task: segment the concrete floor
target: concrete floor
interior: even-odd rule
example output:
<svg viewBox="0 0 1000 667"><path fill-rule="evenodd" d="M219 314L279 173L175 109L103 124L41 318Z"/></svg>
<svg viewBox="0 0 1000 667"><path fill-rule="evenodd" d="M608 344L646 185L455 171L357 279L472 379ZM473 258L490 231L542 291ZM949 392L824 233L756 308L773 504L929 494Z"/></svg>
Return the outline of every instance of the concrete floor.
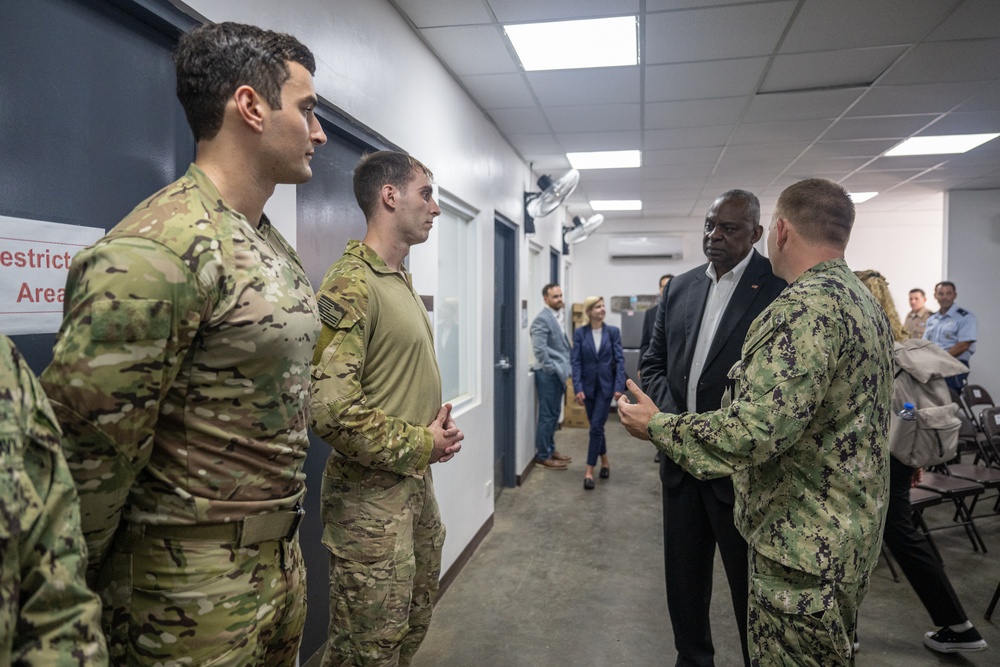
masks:
<svg viewBox="0 0 1000 667"><path fill-rule="evenodd" d="M521 488L504 490L496 503L494 528L438 603L429 635L415 658L414 667L525 667L673 665L676 657L665 601L662 549L660 484L652 446L629 438L612 413L607 430L612 471L611 480L597 480L597 489L588 492L581 487L586 454L586 430L565 428L557 434L557 449L575 458L566 473L535 468ZM861 609L859 667L953 665L1000 666L1000 609L991 624L982 618L1000 574L1000 516L978 520L990 554L975 553L961 528L934 533L956 590L972 620L991 646L986 652L954 656L938 655L921 644L922 633L935 628L907 582L894 583L883 559L874 573L872 587ZM717 667L738 667L742 664L724 571L717 557L712 617ZM932 526L949 522L952 514L944 507L933 507L924 514Z"/></svg>

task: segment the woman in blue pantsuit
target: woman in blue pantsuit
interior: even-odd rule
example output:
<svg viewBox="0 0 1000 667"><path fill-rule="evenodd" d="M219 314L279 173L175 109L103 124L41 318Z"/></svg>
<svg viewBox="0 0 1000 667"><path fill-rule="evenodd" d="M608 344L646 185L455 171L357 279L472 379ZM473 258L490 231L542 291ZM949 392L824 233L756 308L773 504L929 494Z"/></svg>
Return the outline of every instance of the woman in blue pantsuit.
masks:
<svg viewBox="0 0 1000 667"><path fill-rule="evenodd" d="M617 401L625 391L624 358L619 328L604 324L606 313L603 297L588 297L583 304L589 322L574 331L574 344L571 355L573 383L576 403L584 406L590 423L588 454L583 488L591 491L594 487L594 470L599 456L601 460L600 478L605 479L611 476L604 430L609 413L611 401Z"/></svg>

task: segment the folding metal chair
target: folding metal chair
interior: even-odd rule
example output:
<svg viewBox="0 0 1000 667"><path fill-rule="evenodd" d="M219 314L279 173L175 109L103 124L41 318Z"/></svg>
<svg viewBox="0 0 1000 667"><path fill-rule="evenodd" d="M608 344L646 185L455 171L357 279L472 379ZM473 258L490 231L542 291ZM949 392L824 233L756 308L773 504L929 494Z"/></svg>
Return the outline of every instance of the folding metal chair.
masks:
<svg viewBox="0 0 1000 667"><path fill-rule="evenodd" d="M918 488L925 489L940 494L944 500L951 500L954 504L956 511L956 523L965 528L973 547L977 551L981 549L983 553L987 553L987 548L976 527L966 502L966 498L973 498L973 502L985 489L983 485L976 482L944 474L925 471ZM936 526L927 530L931 531L952 528L957 526Z"/></svg>
<svg viewBox="0 0 1000 667"><path fill-rule="evenodd" d="M941 494L926 489L914 487L910 489L909 498L911 507L913 511L913 519L915 524L923 534L928 541L933 551L939 562L943 563L943 559L930 533L930 530L923 517L923 510L928 507L941 504L944 499Z"/></svg>

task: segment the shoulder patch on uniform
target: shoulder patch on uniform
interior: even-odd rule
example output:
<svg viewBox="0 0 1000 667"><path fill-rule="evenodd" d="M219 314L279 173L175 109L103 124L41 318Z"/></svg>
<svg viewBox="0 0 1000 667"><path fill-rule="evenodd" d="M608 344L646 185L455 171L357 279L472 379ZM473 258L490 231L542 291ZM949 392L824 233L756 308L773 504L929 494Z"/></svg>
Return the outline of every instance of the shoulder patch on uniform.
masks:
<svg viewBox="0 0 1000 667"><path fill-rule="evenodd" d="M339 306L329 295L321 293L318 297L317 302L319 314L322 322L326 325L335 329L343 317L346 311Z"/></svg>
<svg viewBox="0 0 1000 667"><path fill-rule="evenodd" d="M91 309L91 334L94 341L117 343L167 339L171 332L171 305L169 301L150 299L104 299L93 302Z"/></svg>
<svg viewBox="0 0 1000 667"><path fill-rule="evenodd" d="M958 308L956 311L959 315L963 316L967 316L969 313L968 311L962 308Z"/></svg>

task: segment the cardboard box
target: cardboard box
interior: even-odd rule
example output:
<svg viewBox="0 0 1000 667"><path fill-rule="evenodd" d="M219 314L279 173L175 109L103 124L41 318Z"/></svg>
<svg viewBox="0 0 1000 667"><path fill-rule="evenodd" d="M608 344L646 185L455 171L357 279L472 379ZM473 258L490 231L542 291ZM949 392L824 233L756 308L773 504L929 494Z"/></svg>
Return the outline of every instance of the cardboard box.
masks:
<svg viewBox="0 0 1000 667"><path fill-rule="evenodd" d="M589 423L584 406L578 405L575 400L575 396L571 379L567 380L566 396L562 426L569 428L589 428Z"/></svg>

